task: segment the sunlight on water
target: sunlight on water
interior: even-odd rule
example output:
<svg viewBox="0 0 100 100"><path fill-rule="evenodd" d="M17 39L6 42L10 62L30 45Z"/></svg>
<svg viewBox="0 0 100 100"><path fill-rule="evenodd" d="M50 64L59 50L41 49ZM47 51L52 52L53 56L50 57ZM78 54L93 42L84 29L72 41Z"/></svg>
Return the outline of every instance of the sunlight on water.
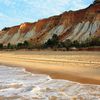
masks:
<svg viewBox="0 0 100 100"><path fill-rule="evenodd" d="M98 85L88 85L90 84L85 85L78 83L65 80L52 79L47 75L35 74L29 73L31 72L26 72L25 69L19 68L13 68L4 66L0 66L0 100L100 100L100 86Z"/></svg>

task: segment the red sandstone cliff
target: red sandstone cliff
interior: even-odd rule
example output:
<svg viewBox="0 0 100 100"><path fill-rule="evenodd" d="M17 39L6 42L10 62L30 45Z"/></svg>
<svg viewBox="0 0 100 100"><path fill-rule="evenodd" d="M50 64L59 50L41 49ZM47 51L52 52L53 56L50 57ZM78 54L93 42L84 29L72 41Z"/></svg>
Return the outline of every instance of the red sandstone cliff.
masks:
<svg viewBox="0 0 100 100"><path fill-rule="evenodd" d="M16 44L20 42L24 42L25 40L30 41L31 41L35 44L45 43L48 39L52 37L53 34L57 34L58 35L60 40L63 41L67 39L76 40L82 41L86 39L91 35L92 36L96 36L100 37L100 0L95 0L95 2L91 5L88 8L76 11L74 11L64 12L63 14L56 16L51 17L46 19L40 20L38 22L32 23L24 23L20 25L8 28L8 29L0 31L0 43L6 44L10 43L12 44Z"/></svg>

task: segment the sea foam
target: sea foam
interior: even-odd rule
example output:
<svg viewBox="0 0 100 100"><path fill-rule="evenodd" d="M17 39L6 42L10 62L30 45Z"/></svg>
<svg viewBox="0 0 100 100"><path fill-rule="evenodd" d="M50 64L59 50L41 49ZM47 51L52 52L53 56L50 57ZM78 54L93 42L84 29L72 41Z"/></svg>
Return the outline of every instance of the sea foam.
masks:
<svg viewBox="0 0 100 100"><path fill-rule="evenodd" d="M29 72L25 71L25 69L23 68L10 67L4 66L0 66L0 100L100 100L100 85L99 85L81 84L76 82L68 81L69 80L52 79L51 77L47 75L37 74L33 74Z"/></svg>

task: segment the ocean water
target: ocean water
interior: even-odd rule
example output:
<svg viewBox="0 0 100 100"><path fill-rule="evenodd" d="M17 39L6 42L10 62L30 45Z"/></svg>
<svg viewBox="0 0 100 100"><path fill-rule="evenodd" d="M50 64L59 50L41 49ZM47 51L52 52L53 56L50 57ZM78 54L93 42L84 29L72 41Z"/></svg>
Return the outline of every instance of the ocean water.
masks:
<svg viewBox="0 0 100 100"><path fill-rule="evenodd" d="M82 84L75 82L64 80L57 79L53 79L49 76L47 75L37 74L33 74L29 72L25 71L25 69L21 68L10 67L4 66L0 66L0 100L100 100L100 85L96 85Z"/></svg>

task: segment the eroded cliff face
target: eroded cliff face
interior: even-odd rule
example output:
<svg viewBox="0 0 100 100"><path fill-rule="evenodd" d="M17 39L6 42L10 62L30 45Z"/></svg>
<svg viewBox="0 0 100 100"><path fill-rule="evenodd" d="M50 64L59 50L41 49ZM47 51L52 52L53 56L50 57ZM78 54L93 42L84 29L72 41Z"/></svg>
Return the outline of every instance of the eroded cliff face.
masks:
<svg viewBox="0 0 100 100"><path fill-rule="evenodd" d="M100 0L96 0L94 4L90 5L88 8L76 11L74 11L64 12L63 14L56 16L51 17L46 19L40 20L38 22L32 23L24 23L18 26L11 27L5 30L0 31L0 43L6 44L5 45L9 43L14 44L21 43L19 42L24 42L25 40L30 41L35 44L42 44L44 43L54 35L52 34L56 34L58 35L60 40L63 41L65 41L67 39L71 39L72 41L76 40L83 41L87 39L88 37L92 36L96 36L100 37Z"/></svg>

